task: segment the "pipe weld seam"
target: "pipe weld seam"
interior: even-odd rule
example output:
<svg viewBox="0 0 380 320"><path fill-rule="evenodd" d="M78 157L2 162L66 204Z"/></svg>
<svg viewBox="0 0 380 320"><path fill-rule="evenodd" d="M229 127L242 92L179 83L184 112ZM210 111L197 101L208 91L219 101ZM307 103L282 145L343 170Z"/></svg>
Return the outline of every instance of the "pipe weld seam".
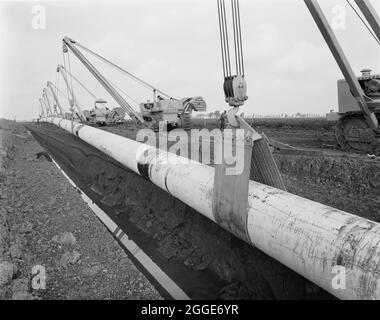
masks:
<svg viewBox="0 0 380 320"><path fill-rule="evenodd" d="M151 181L151 176L150 171L153 160L157 157L159 153L157 149L149 148L145 150L144 151L141 156L137 161L137 168L139 172L142 177L149 181Z"/></svg>
<svg viewBox="0 0 380 320"><path fill-rule="evenodd" d="M85 125L81 124L75 127L75 132L74 132L77 137L79 137L79 135L78 134L80 129L84 127L84 126Z"/></svg>

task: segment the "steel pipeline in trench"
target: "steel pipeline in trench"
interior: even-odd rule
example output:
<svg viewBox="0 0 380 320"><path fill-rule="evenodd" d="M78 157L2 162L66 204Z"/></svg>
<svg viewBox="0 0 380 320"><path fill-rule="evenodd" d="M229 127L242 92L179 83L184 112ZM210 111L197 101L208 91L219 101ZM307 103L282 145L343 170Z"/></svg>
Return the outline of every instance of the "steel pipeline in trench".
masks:
<svg viewBox="0 0 380 320"><path fill-rule="evenodd" d="M238 296L244 298L294 298L298 299L329 298L329 295L322 290L316 291L310 290L310 282L259 251L233 236L179 201L137 175L122 167L118 163L77 138L51 125L28 125L37 140L55 159L72 180L128 234L172 279L179 284L190 298L219 298L218 291L227 284L233 282L243 282L250 292ZM112 208L104 203L105 194L112 194L117 184L128 185L128 201L136 197L137 208L133 203L121 208ZM210 260L208 267L201 263L194 267L201 266L198 271L184 267L184 260L190 255L191 260L199 250ZM94 188L94 181L90 180L96 176L99 178L98 185L109 183L112 189L103 188L103 198L95 191L102 186ZM161 249L168 244L170 248L174 247L175 254L171 257ZM116 178L122 176L124 180L120 182ZM103 176L101 172L107 172L107 177Z"/></svg>
<svg viewBox="0 0 380 320"><path fill-rule="evenodd" d="M166 294L175 299L186 300L190 299L188 295L146 254L133 240L129 239L128 235L93 201L76 185L54 159L50 154L49 157L63 175L78 192L84 201L91 209L95 213L98 218L107 228L124 249L128 251L129 255L132 255L137 262L144 267L147 273L152 276L160 287L164 290ZM27 132L33 137L30 131Z"/></svg>
<svg viewBox="0 0 380 320"><path fill-rule="evenodd" d="M111 213L112 209L101 203L101 197L90 189L88 185L83 182L83 178L77 168L78 163L69 158L65 157L59 150L65 142L72 150L74 149L81 153L84 159L95 158L102 160L103 156L95 151L90 151L76 145L72 142L67 143L62 136L48 137L53 141L46 141L47 134L43 139L43 136L28 126L32 135L49 153L54 162L62 173L76 189L80 194L83 199L90 207L101 221L109 230L115 238L126 251L128 255L164 297L171 299L209 299L217 298L218 291L228 283L207 271L203 272L193 272L184 267L181 263L174 261L168 261L156 251L155 242L149 235L145 234L129 221L122 221L116 217L116 215Z"/></svg>
<svg viewBox="0 0 380 320"><path fill-rule="evenodd" d="M139 263L150 276L154 278L159 287L164 290L167 295L177 300L187 300L191 298L158 266L133 240L129 239L128 235L87 195L76 185L54 159L51 154L49 155L52 161L63 175L78 192L84 201L91 209L95 213L98 218L107 228L124 249L128 251L129 255L132 255L135 261ZM63 141L59 139L53 139L62 143ZM72 145L72 148L80 149L76 146ZM27 132L33 137L33 135L29 130ZM94 153L91 155L101 157Z"/></svg>
<svg viewBox="0 0 380 320"><path fill-rule="evenodd" d="M147 255L133 240L129 239L128 235L98 206L81 190L76 185L53 159L54 163L61 172L80 194L85 203L90 207L99 219L108 229L119 242L124 249L128 250L129 254L132 255L158 283L172 298L182 300L188 300L189 296Z"/></svg>
<svg viewBox="0 0 380 320"><path fill-rule="evenodd" d="M345 299L380 299L378 264L380 253L380 225L372 221L306 199L253 181L249 181L248 204L246 222L246 234L236 232L236 226L218 221L218 212L213 212L214 169L197 162L156 149L144 144L96 129L86 125L59 118L45 118L42 122L51 123L78 137L149 181L190 206L209 219L219 224L254 247L256 247L338 297ZM334 270L336 266L349 268L345 288L334 288Z"/></svg>

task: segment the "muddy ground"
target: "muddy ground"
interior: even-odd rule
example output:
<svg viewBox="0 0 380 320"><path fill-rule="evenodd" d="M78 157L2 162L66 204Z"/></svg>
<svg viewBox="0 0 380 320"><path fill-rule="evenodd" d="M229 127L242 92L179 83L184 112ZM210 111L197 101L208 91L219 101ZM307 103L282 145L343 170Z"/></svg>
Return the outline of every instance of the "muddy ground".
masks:
<svg viewBox="0 0 380 320"><path fill-rule="evenodd" d="M212 299L238 298L247 299L328 299L334 298L321 289L264 254L231 235L184 204L75 137L52 125L46 124L41 125L25 124L42 147L48 151L76 184L90 196L135 241L184 289L191 298ZM299 146L321 150L325 153L318 156L294 155L275 153L275 158L283 176L288 191L305 197L380 222L380 201L378 196L380 189L380 162L377 158L372 159L362 154L343 153L335 146L331 147L333 137L328 123L322 121L317 123L310 122L282 125L275 122L258 124L256 129L270 137ZM102 129L134 139L135 131L128 126L107 127ZM159 285L150 279L159 290ZM208 127L216 125L209 122Z"/></svg>
<svg viewBox="0 0 380 320"><path fill-rule="evenodd" d="M324 118L247 118L246 121L250 124L259 132L263 132L268 136L281 142L287 143L297 147L301 147L319 149L339 151L339 147L335 140L334 129L335 122L328 121ZM220 122L216 119L193 119L193 128L201 128L205 126L210 129L220 126Z"/></svg>
<svg viewBox="0 0 380 320"><path fill-rule="evenodd" d="M62 175L54 164L43 154L44 150L27 132L23 125L8 121L0 120L0 300L9 299L161 299L160 295L141 272L140 273L108 231L87 206L76 191ZM44 266L46 273L46 287L38 289L32 287L32 282L34 275L33 270L34 266Z"/></svg>

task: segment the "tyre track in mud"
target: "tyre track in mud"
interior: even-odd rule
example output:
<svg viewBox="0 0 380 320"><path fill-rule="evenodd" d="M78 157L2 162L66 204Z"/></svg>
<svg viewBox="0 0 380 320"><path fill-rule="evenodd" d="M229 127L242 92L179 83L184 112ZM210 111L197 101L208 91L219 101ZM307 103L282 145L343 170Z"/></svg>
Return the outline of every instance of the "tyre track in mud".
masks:
<svg viewBox="0 0 380 320"><path fill-rule="evenodd" d="M116 222L119 227L133 240L193 299L224 299L229 298L252 299L327 299L331 296L302 277L258 250L241 241L178 200L124 167L104 154L75 137L52 125L36 125L28 124L27 128L32 132L36 139L53 157L74 182L79 187ZM162 290L152 277L147 275L152 282Z"/></svg>

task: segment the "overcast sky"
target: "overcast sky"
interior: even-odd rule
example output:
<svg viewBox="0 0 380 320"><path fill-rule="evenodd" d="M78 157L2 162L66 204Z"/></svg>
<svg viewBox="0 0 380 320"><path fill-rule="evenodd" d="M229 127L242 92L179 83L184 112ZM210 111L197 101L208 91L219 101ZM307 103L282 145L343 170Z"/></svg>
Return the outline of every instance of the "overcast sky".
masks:
<svg viewBox="0 0 380 320"><path fill-rule="evenodd" d="M58 63L62 63L62 37L68 36L177 98L201 95L207 101L209 111L226 109L222 87L223 82L216 0L178 1L151 0L106 2L91 1L11 2L0 2L0 118L30 119L37 116L39 109L38 100L47 81L57 82L55 69ZM325 113L337 107L336 81L342 76L316 25L302 0L245 0L240 0L245 68L249 99L241 110L248 114L297 113ZM346 8L346 28L335 31L356 73L365 67L371 67L376 73L380 73L380 51L379 47L344 0L320 0L321 5L330 22L335 15L334 8L338 5ZM101 62L90 59L101 72L137 101L151 100L151 93ZM117 105L76 58L70 54L71 70L97 97L107 99L112 107ZM46 29L36 29L32 28L33 8L36 4L46 7ZM93 99L81 89L73 84L80 103L89 108L93 103ZM58 84L63 91L65 87L62 78L58 78ZM380 13L380 1L371 1ZM61 103L67 107L67 102L62 98ZM227 1L227 13L231 12Z"/></svg>

